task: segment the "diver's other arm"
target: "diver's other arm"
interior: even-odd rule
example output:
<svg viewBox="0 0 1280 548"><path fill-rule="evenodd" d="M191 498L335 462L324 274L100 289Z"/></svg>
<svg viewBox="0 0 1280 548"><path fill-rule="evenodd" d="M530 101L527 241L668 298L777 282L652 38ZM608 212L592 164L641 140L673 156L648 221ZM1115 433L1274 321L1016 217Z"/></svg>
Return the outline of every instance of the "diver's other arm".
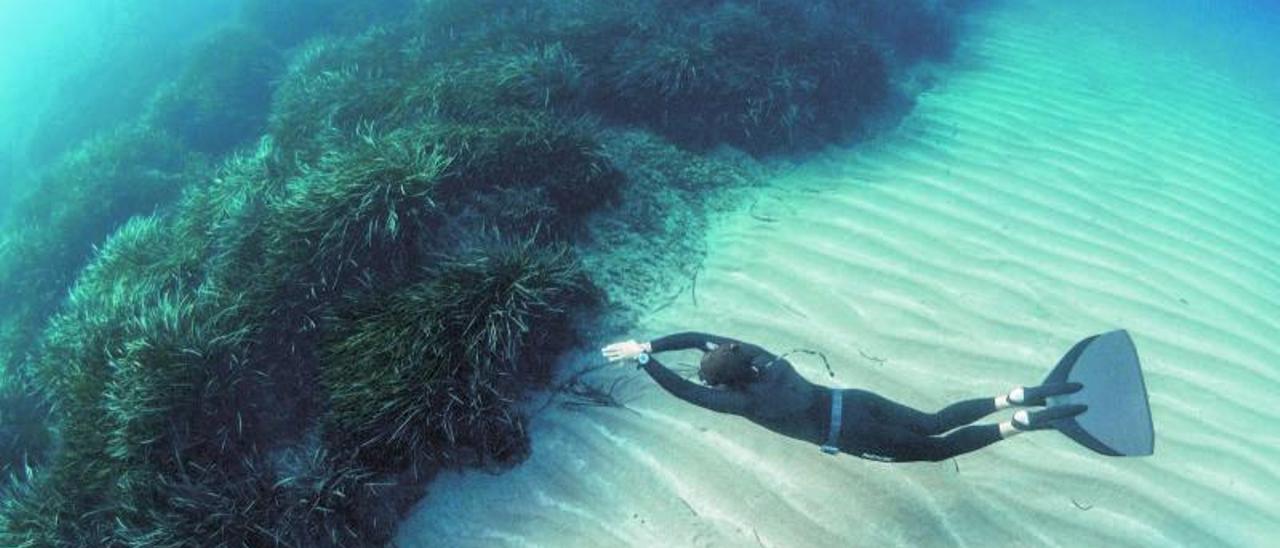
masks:
<svg viewBox="0 0 1280 548"><path fill-rule="evenodd" d="M709 388L689 381L670 370L656 359L646 354L641 354L640 365L659 385L676 397L704 408L719 412L742 415L746 413L750 401L749 397L741 392Z"/></svg>
<svg viewBox="0 0 1280 548"><path fill-rule="evenodd" d="M649 346L647 352L661 352L696 348L703 351L709 351L723 344L734 343L744 346L752 346L732 338L692 331L684 331L657 338L647 343Z"/></svg>
<svg viewBox="0 0 1280 548"><path fill-rule="evenodd" d="M747 396L741 393L714 389L691 382L671 371L657 360L649 355L650 352L694 347L708 340L730 341L719 337L708 339L702 334L687 332L657 339L651 343L641 343L634 340L629 340L611 344L602 349L602 353L610 362L633 358L637 359L641 367L661 386L676 397L705 408L724 413L743 414L748 409L749 400ZM678 346L690 343L692 346Z"/></svg>

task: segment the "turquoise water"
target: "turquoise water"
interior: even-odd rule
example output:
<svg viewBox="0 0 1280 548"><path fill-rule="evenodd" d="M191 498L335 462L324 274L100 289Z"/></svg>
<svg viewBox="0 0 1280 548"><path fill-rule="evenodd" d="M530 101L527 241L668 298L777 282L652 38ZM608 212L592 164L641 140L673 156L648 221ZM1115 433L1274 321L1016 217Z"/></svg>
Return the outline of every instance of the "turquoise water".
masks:
<svg viewBox="0 0 1280 548"><path fill-rule="evenodd" d="M0 173L0 211L7 205L24 175L53 160L52 156L79 140L136 116L155 87L168 78L172 78L192 40L231 18L237 2L193 1L176 10L167 2L92 0L77 2L32 2L24 0L3 0L0 5L0 77Z"/></svg>
<svg viewBox="0 0 1280 548"><path fill-rule="evenodd" d="M400 26L444 2L395 0L349 6L329 0L164 3L125 0L44 4L0 0L0 395L0 466L36 491L10 490L0 508L0 544L41 515L87 528L58 532L65 538L264 540L252 525L293 522L319 532L360 519L361 537L288 536L297 544L436 546L944 546L1001 543L1054 546L1270 546L1280 535L1280 436L1274 402L1280 379L1280 9L1263 1L966 1L954 52L919 64L892 57L891 79L911 96L877 131L787 150L791 137L750 138L716 129L670 96L706 100L688 89L611 69L574 71L604 58L572 45L591 29L562 34L565 45L520 45L511 60L491 50L456 47L454 29L493 14L465 12L443 30ZM456 342L474 352L476 339L437 340L433 296L479 318L515 317L505 333L578 333L579 341L514 339L540 375L555 355L554 381L596 364L598 345L692 329L734 336L776 351L810 348L828 358L793 357L799 373L819 383L872 390L925 409L1034 382L1076 339L1112 329L1129 329L1142 359L1156 430L1156 455L1133 459L1102 458L1051 432L1023 435L948 462L888 465L844 455L835 458L742 420L689 406L628 366L591 374L627 406L543 406L556 382L466 401L498 413L437 427L470 392L377 377L381 369L426 367L430 349ZM540 226L539 248L571 241L615 315L519 316L485 300L446 299L497 279L460 245L485 224L516 234ZM60 501L40 479L51 470L99 487L106 526L72 506L13 504L25 500ZM236 508L155 503L137 484L163 495L206 490ZM806 122L825 140L842 111L818 108ZM362 419L394 407L395 420L334 419L333 404ZM485 433L458 446L453 428L479 423ZM536 110L492 115L493 97ZM173 434L184 427L218 432L217 443ZM458 278L428 259L431 250L453 258ZM435 225L436 201L456 208ZM152 473L189 484L145 483ZM133 512L140 499L155 505L155 514ZM696 355L669 360L688 369Z"/></svg>

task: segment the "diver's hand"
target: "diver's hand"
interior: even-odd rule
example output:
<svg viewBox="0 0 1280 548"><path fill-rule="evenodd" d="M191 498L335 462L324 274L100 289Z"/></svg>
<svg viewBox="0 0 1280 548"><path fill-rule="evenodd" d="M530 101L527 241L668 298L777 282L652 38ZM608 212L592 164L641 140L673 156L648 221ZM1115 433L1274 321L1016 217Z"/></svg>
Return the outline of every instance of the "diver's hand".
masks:
<svg viewBox="0 0 1280 548"><path fill-rule="evenodd" d="M648 343L640 343L634 340L629 340L610 344L602 349L602 354L611 362L625 359L634 358L646 352L650 352L650 347Z"/></svg>

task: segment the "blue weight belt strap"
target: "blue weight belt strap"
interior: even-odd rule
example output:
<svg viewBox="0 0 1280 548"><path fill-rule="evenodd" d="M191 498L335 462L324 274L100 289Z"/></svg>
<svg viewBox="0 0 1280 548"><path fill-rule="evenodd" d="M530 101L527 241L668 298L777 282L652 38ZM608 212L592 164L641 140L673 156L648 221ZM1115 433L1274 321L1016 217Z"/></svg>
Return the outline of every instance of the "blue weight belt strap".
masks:
<svg viewBox="0 0 1280 548"><path fill-rule="evenodd" d="M825 444L821 446L821 450L825 453L834 455L839 453L838 442L841 431L842 415L842 390L838 389L831 389L832 399L829 429Z"/></svg>

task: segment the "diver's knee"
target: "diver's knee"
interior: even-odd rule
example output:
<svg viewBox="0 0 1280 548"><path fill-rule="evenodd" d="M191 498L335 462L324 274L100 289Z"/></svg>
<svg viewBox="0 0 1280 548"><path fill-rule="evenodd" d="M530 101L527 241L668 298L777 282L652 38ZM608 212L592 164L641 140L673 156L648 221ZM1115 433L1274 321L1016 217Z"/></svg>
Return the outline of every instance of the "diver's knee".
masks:
<svg viewBox="0 0 1280 548"><path fill-rule="evenodd" d="M943 427L943 420L940 412L936 412L926 416L926 420L924 422L922 434L930 436L940 435L947 430Z"/></svg>

